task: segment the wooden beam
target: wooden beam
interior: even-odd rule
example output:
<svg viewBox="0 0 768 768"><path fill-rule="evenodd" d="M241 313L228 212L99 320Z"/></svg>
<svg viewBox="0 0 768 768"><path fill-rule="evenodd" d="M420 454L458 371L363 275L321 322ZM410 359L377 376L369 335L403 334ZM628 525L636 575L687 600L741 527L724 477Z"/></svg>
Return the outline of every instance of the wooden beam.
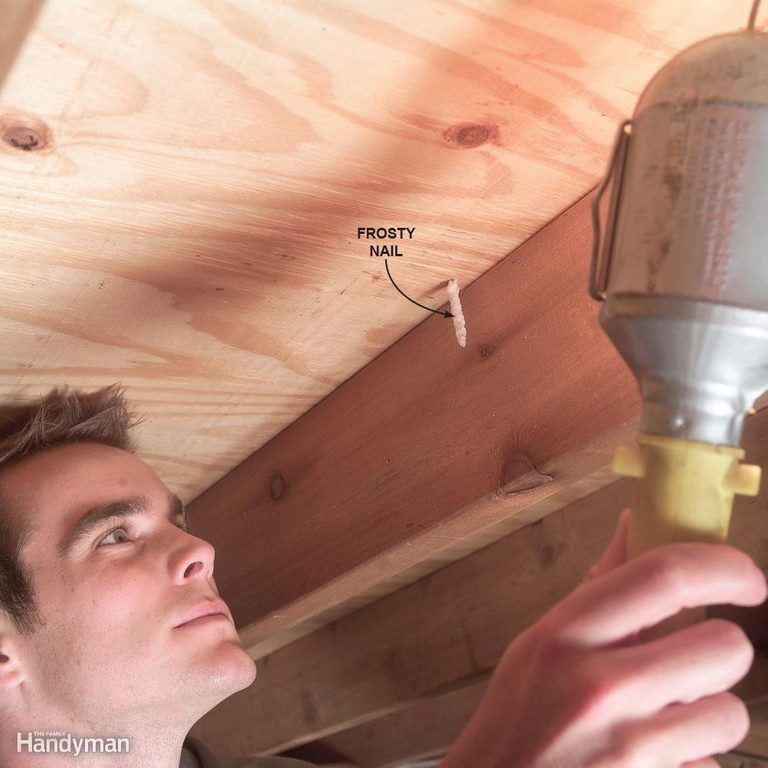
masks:
<svg viewBox="0 0 768 768"><path fill-rule="evenodd" d="M764 768L768 767L768 759L758 756L738 751L734 751L726 755L718 757L719 764L724 768Z"/></svg>
<svg viewBox="0 0 768 768"><path fill-rule="evenodd" d="M487 684L483 681L437 696L419 700L405 709L332 735L322 740L323 744L344 753L359 764L360 768L389 768L405 762L445 755L469 720L479 704ZM312 752L306 751L306 759L310 760Z"/></svg>
<svg viewBox="0 0 768 768"><path fill-rule="evenodd" d="M338 750L349 756L362 768L388 768L434 756L444 756L466 725L479 704L486 687L485 682L468 686L443 695L417 701L406 709L330 736L322 740L322 748ZM723 765L740 765L736 761L747 756L758 761L768 755L765 709L765 705L749 708L752 724L747 738L727 756L731 760ZM295 751L295 756L311 761L318 748L314 743Z"/></svg>
<svg viewBox="0 0 768 768"><path fill-rule="evenodd" d="M764 702L750 707L750 713L751 725L749 733L745 739L738 747L736 751L741 753L759 757L768 760L768 705Z"/></svg>
<svg viewBox="0 0 768 768"><path fill-rule="evenodd" d="M43 0L4 0L0 9L0 86L1 88L12 67L43 4Z"/></svg>
<svg viewBox="0 0 768 768"><path fill-rule="evenodd" d="M310 744L303 745L297 748L285 751L279 756L289 757L299 759L324 768L331 765L338 766L347 765L356 768L363 768L360 763L353 760L342 751L326 742L318 741Z"/></svg>
<svg viewBox="0 0 768 768"><path fill-rule="evenodd" d="M224 752L251 754L274 752L346 729L404 708L420 697L433 696L487 677L511 640L575 587L609 541L619 511L629 503L630 480L624 478L473 555L341 619L261 660L256 684L224 702L197 725L195 734ZM768 519L764 513L768 494L765 482L759 498L737 498L731 531L731 541L750 554L763 569L768 565ZM768 466L768 410L762 410L746 420L744 441L748 462ZM761 694L752 687L750 698ZM768 680L761 687L768 692Z"/></svg>
<svg viewBox="0 0 768 768"><path fill-rule="evenodd" d="M471 551L470 537L506 519L526 520L523 513L542 500L569 492L586 477L606 467L617 441L633 437L641 407L636 382L597 323L598 305L587 296L587 277L591 242L590 195L583 198L461 293L471 341L466 349L459 348L443 317L433 315L190 504L193 529L217 548L217 579L240 628L255 657L271 649L267 638L307 620L412 567L454 551L454 559Z"/></svg>

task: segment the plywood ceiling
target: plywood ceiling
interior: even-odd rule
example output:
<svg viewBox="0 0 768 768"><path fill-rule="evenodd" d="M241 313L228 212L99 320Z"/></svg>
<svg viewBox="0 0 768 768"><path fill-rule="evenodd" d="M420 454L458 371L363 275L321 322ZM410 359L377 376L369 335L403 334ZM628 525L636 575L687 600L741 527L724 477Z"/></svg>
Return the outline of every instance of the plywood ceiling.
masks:
<svg viewBox="0 0 768 768"><path fill-rule="evenodd" d="M0 95L0 202L2 206L1 396L34 396L58 384L94 388L121 380L146 422L137 429L142 455L185 500L192 499L429 315L399 296L357 232L359 226L415 227L414 239L400 244L404 256L390 261L394 278L415 300L433 307L445 303L444 283L451 276L468 285L592 187L602 174L618 121L630 114L645 83L675 52L705 36L744 27L752 0L700 0L694 6L674 0L428 0L394 4L388 0L209 0L47 0ZM473 318L467 318L470 350Z"/></svg>

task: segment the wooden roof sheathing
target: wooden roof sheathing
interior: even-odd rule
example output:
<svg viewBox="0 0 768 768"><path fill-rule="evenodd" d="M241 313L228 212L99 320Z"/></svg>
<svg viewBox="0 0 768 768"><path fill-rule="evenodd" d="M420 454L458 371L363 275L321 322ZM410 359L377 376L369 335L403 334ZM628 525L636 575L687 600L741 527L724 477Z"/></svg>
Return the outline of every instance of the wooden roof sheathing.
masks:
<svg viewBox="0 0 768 768"><path fill-rule="evenodd" d="M418 302L439 307L448 277L465 287L587 191L601 176L618 121L630 113L646 81L674 53L703 36L743 26L749 8L707 0L691 6L666 0L466 0L422 0L395 6L388 1L225 0L46 0L0 96L0 200L4 214L0 266L3 276L1 397L34 396L60 383L92 388L121 380L147 421L137 429L143 456L185 500L191 500L425 318L427 313L400 297L357 233L358 226L411 226L416 231L391 266L398 282ZM31 136L25 152L18 137Z"/></svg>

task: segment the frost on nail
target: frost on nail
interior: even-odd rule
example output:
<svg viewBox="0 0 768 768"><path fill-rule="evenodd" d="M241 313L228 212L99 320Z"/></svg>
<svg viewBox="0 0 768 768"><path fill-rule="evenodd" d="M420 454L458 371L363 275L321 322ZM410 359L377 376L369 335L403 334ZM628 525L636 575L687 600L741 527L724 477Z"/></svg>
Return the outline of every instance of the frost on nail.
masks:
<svg viewBox="0 0 768 768"><path fill-rule="evenodd" d="M466 332L465 321L459 295L459 288L456 279L450 279L447 284L447 290L450 306L450 311L453 315L453 323L458 343L462 347L466 347Z"/></svg>

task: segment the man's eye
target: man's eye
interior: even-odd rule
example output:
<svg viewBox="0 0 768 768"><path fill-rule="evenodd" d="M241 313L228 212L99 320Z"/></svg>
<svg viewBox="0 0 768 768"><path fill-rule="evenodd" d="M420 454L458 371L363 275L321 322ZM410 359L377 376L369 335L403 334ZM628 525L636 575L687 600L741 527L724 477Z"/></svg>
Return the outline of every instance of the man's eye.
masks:
<svg viewBox="0 0 768 768"><path fill-rule="evenodd" d="M116 544L124 543L125 538L127 537L128 531L127 526L121 525L114 528L104 535L99 541L97 546L101 546L105 543L118 543ZM123 540L119 540L111 542L106 541L111 537L122 534Z"/></svg>
<svg viewBox="0 0 768 768"><path fill-rule="evenodd" d="M126 539L131 535L131 527L128 522L124 522L113 528L98 540L97 547L99 547L106 543L108 545L126 543ZM186 521L183 520L175 525L182 530L188 532ZM119 540L108 541L109 537L117 536Z"/></svg>

